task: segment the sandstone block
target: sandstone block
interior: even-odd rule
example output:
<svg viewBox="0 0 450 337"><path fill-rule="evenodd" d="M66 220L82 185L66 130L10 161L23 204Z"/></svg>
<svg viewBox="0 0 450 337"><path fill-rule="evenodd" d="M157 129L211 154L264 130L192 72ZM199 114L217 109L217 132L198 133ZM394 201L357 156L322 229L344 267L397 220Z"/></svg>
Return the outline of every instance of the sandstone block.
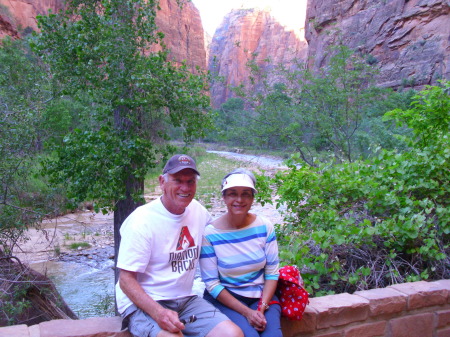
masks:
<svg viewBox="0 0 450 337"><path fill-rule="evenodd" d="M29 333L29 337L41 337L40 332L39 325L33 325L28 328Z"/></svg>
<svg viewBox="0 0 450 337"><path fill-rule="evenodd" d="M423 313L425 314L420 314L408 316L403 317L391 320L389 323L391 330L391 335L397 337L418 337L433 336L433 313Z"/></svg>
<svg viewBox="0 0 450 337"><path fill-rule="evenodd" d="M388 287L399 291L407 295L408 294L407 309L410 310L438 305L442 305L448 302L448 294L449 292L445 286L441 284L434 282L418 281L420 282L415 282L393 285Z"/></svg>
<svg viewBox="0 0 450 337"><path fill-rule="evenodd" d="M347 329L344 336L347 337L376 337L385 336L385 332L387 324L385 320L380 322L369 324L364 324L351 328Z"/></svg>
<svg viewBox="0 0 450 337"><path fill-rule="evenodd" d="M439 330L436 337L446 337L450 336L450 328L446 328L448 329L440 330Z"/></svg>
<svg viewBox="0 0 450 337"><path fill-rule="evenodd" d="M116 316L117 317L108 317L90 318L83 320L56 320L45 322L39 324L40 332L40 337L82 337L131 337L128 331L121 331L121 318Z"/></svg>
<svg viewBox="0 0 450 337"><path fill-rule="evenodd" d="M27 325L18 325L14 326L0 327L0 337L29 337L29 334Z"/></svg>
<svg viewBox="0 0 450 337"><path fill-rule="evenodd" d="M436 312L437 316L437 327L440 328L448 326L450 326L450 309L448 310L444 310Z"/></svg>
<svg viewBox="0 0 450 337"><path fill-rule="evenodd" d="M407 301L407 295L399 292L393 289L385 288L375 289L364 291L358 291L353 294L357 295L369 300L370 316L375 316L385 314L390 314L404 311L406 309Z"/></svg>
<svg viewBox="0 0 450 337"><path fill-rule="evenodd" d="M432 282L430 282L437 285L435 286L439 286L443 288L448 290L449 294L447 301L449 304L450 302L450 280L441 280Z"/></svg>
<svg viewBox="0 0 450 337"><path fill-rule="evenodd" d="M351 295L347 293L315 298L310 299L310 308L311 308L317 311L317 324L316 322L317 329L322 329L349 324L349 323L366 320L369 315L369 302L368 300L356 295Z"/></svg>
<svg viewBox="0 0 450 337"><path fill-rule="evenodd" d="M343 332L339 331L337 332L330 332L323 334L318 334L316 335L315 333L314 337L343 337ZM300 335L298 335L298 337L302 336Z"/></svg>
<svg viewBox="0 0 450 337"><path fill-rule="evenodd" d="M295 321L289 320L285 318L282 318L281 325L283 332L284 337L288 337L293 336L297 333L305 333L314 332L316 328L316 318L317 312L313 309L307 306L304 313L301 321Z"/></svg>

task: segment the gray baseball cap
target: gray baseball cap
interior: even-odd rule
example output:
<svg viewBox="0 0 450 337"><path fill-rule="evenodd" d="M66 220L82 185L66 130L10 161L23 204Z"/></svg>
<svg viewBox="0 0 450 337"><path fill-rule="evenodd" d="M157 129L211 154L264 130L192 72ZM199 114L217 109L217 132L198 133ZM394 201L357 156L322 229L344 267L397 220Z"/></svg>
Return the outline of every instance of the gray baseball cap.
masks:
<svg viewBox="0 0 450 337"><path fill-rule="evenodd" d="M178 154L173 156L172 156L167 162L163 170L163 174L169 173L170 174L174 174L184 169L190 169L194 170L200 177L200 174L197 169L195 161L190 156L183 154Z"/></svg>

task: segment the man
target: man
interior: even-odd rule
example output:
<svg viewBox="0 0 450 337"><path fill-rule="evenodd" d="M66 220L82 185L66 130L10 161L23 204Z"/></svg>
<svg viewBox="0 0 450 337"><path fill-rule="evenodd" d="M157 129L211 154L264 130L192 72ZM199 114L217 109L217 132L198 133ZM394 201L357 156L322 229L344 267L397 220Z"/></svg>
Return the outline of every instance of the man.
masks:
<svg viewBox="0 0 450 337"><path fill-rule="evenodd" d="M203 299L191 294L198 261L204 228L211 220L210 214L194 199L199 175L194 159L186 155L175 155L166 163L159 181L163 194L160 198L136 209L124 222L120 230L121 238L117 266L120 270L119 281L116 286L116 296L118 309L133 335L138 337L195 336L221 337L230 336L243 337L242 331L224 315Z"/></svg>

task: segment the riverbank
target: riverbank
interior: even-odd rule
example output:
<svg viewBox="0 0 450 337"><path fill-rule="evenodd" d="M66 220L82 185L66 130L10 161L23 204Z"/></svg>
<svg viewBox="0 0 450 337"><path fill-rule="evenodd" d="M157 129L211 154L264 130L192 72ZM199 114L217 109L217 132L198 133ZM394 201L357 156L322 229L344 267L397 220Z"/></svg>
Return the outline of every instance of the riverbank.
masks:
<svg viewBox="0 0 450 337"><path fill-rule="evenodd" d="M113 214L95 213L87 209L42 222L40 230L29 229L27 241L21 244L21 250L16 252L17 256L35 270L47 275L55 284L62 297L80 318L85 318L97 316L108 316L114 314L114 253ZM283 160L258 156L220 151L214 154L223 158L227 158L228 164L224 165L223 161L209 161L200 163L199 168L202 173L197 192L199 201L207 207L214 219L227 211L220 196L219 186L222 173L216 174L212 180L208 177L209 171L228 170L240 166L245 167L255 172L262 170L278 170ZM282 217L272 204L263 206L255 203L252 208L252 212L266 216L274 223L281 223ZM148 190L145 197L148 202L162 193L157 185ZM199 292L203 291L202 284L196 283L195 287Z"/></svg>

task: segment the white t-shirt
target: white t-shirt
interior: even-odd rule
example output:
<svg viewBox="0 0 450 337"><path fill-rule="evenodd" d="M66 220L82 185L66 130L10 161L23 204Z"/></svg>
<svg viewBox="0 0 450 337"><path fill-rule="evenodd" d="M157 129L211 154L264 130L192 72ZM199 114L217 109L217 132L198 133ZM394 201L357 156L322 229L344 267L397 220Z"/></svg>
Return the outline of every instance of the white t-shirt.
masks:
<svg viewBox="0 0 450 337"><path fill-rule="evenodd" d="M205 226L211 222L211 217L209 213L201 204L193 200L182 215L176 215L169 212L159 198L138 208L126 218L120 229L121 239L117 263L117 267L128 271L137 272L137 280L146 292L155 300L162 300L173 299L192 295L192 288L200 252L201 244ZM116 284L116 297L118 310L121 314L132 304L131 300L125 295L118 284Z"/></svg>

